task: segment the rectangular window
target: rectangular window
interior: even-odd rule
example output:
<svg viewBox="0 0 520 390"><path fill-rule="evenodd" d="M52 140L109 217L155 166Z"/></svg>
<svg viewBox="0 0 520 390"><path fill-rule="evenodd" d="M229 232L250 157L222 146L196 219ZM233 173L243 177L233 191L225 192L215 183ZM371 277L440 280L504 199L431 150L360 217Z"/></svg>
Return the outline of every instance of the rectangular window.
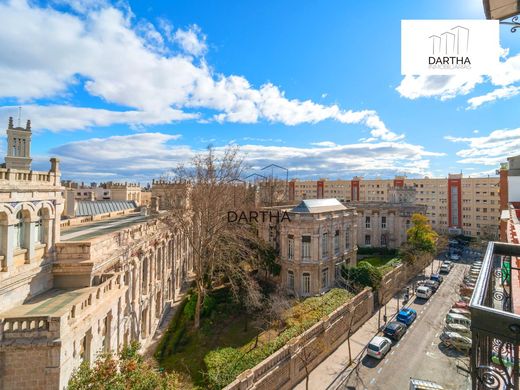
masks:
<svg viewBox="0 0 520 390"><path fill-rule="evenodd" d="M287 256L289 260L293 260L294 256L294 236L292 235L288 235L288 251Z"/></svg>
<svg viewBox="0 0 520 390"><path fill-rule="evenodd" d="M288 287L290 290L294 290L294 272L290 270L288 272Z"/></svg>
<svg viewBox="0 0 520 390"><path fill-rule="evenodd" d="M368 217L365 217L365 226L367 229L370 228L370 217L366 216Z"/></svg>
<svg viewBox="0 0 520 390"><path fill-rule="evenodd" d="M309 236L302 236L302 259L307 260L305 259L310 259L311 255L311 237Z"/></svg>
<svg viewBox="0 0 520 390"><path fill-rule="evenodd" d="M321 284L323 289L326 288L328 288L329 281L328 274L328 268L326 268L322 270L321 275Z"/></svg>
<svg viewBox="0 0 520 390"><path fill-rule="evenodd" d="M387 219L386 216L382 216L381 219L381 227L382 229L386 229L387 225L386 227L386 223Z"/></svg>
<svg viewBox="0 0 520 390"><path fill-rule="evenodd" d="M370 245L371 243L371 236L369 235L365 235L365 245Z"/></svg>
<svg viewBox="0 0 520 390"><path fill-rule="evenodd" d="M349 228L347 227L345 227L345 249L346 251L349 250L350 244L350 239L349 234L350 236Z"/></svg>
<svg viewBox="0 0 520 390"><path fill-rule="evenodd" d="M381 247L385 247L387 244L387 238L385 234L384 234L382 235L381 236Z"/></svg>
<svg viewBox="0 0 520 390"><path fill-rule="evenodd" d="M339 230L336 230L334 236L334 243L333 241L334 248L334 252L337 256L338 255L340 251L339 240L340 234Z"/></svg>
<svg viewBox="0 0 520 390"><path fill-rule="evenodd" d="M322 257L324 257L328 256L329 251L328 246L328 233L323 233L322 236Z"/></svg>
<svg viewBox="0 0 520 390"><path fill-rule="evenodd" d="M308 273L304 273L302 276L302 294L305 295L309 295L310 293L310 274Z"/></svg>

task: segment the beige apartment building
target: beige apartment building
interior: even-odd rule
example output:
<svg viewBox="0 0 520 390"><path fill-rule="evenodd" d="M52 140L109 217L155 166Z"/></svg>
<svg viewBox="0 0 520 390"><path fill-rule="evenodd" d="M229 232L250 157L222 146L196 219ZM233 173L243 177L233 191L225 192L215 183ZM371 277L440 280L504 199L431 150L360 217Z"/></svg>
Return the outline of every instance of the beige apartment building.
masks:
<svg viewBox="0 0 520 390"><path fill-rule="evenodd" d="M364 179L360 177L355 177L350 180L332 180L322 179L315 181L306 181L294 179L289 182L289 202L295 202L306 199L336 198L343 202L389 202L392 189L402 187L412 187L416 189L415 204L427 205L426 214L435 230L443 234L462 234L473 237L492 238L497 238L500 218L500 209L499 205L500 195L499 177L487 177L477 178L465 177L461 174L451 174L446 178L407 178L403 176L397 176L393 179Z"/></svg>

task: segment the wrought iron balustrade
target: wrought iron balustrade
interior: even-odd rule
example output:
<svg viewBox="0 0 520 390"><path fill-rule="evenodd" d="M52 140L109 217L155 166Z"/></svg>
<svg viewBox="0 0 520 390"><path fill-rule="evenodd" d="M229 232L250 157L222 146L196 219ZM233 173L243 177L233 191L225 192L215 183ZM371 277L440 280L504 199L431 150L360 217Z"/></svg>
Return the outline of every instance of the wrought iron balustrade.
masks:
<svg viewBox="0 0 520 390"><path fill-rule="evenodd" d="M515 265L516 257L520 257L520 245L490 242L484 257L481 270L470 302L472 339L471 362L472 390L494 389L515 390L520 389L520 313L513 313L514 303L520 301L520 285L513 287L514 278L512 276L520 271Z"/></svg>

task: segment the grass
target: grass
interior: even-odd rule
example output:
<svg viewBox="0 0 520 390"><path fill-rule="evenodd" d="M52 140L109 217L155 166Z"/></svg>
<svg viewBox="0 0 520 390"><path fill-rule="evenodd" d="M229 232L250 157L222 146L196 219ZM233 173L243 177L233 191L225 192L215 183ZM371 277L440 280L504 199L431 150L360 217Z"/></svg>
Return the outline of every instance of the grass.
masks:
<svg viewBox="0 0 520 390"><path fill-rule="evenodd" d="M372 255L362 259L357 263L366 262L378 268L385 274L391 271L395 267L396 263L400 261L400 259L394 255Z"/></svg>
<svg viewBox="0 0 520 390"><path fill-rule="evenodd" d="M170 324L169 331L161 342L159 347L167 351L162 358L158 359L161 367L168 371L175 371L187 374L191 379L191 383L186 384L185 388L205 389L209 387L205 373L209 370L203 358L213 351L214 355L224 348L232 348L237 356L245 356L247 361L240 362L238 371L233 373L233 377L245 369L252 367L286 343L291 338L307 329L322 318L350 299L353 295L343 290L334 289L322 296L309 298L297 304L289 309L285 321L285 326L280 329L269 329L263 332L259 331L264 321L261 316L256 322L249 322L247 332L245 326L246 315L243 311L231 298L229 292L221 291L214 295L216 304L212 307L211 312L201 318L201 326L199 330L193 329L193 321L187 319L185 315L176 315ZM259 340L256 348L254 347L257 334ZM225 364L229 364L234 362L226 361Z"/></svg>
<svg viewBox="0 0 520 390"><path fill-rule="evenodd" d="M180 324L171 324L172 334L178 327L182 327L182 335L175 344L174 351L160 359L159 365L168 371L176 371L187 374L191 379L191 383L186 386L201 389L206 388L204 378L205 367L204 358L207 353L218 348L229 347L239 348L254 339L260 331L256 323L249 323L247 331L244 331L246 316L236 305L228 294L220 292L216 297L216 305L208 315L201 318L201 325L198 331L193 328L193 321L186 320L185 316L179 315L177 319ZM168 343L168 339L161 342Z"/></svg>

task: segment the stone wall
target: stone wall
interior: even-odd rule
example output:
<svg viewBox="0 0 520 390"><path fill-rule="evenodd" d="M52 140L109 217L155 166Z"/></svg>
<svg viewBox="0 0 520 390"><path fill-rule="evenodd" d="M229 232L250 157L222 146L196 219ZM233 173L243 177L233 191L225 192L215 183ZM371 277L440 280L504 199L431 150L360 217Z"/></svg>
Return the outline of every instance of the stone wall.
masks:
<svg viewBox="0 0 520 390"><path fill-rule="evenodd" d="M341 344L346 340L349 334L359 329L372 314L374 297L370 288L366 288L348 302L340 307L317 323L301 335L293 339L285 346L251 369L244 372L233 382L227 386L225 390L243 390L247 389L264 390L289 390L305 378L306 366L310 372Z"/></svg>
<svg viewBox="0 0 520 390"><path fill-rule="evenodd" d="M415 264L411 265L402 263L394 269L383 276L380 287L377 294L378 296L378 303L381 305L385 305L395 294L406 286L409 280L422 271L427 265L431 263L432 259L432 255L425 255L418 258Z"/></svg>

